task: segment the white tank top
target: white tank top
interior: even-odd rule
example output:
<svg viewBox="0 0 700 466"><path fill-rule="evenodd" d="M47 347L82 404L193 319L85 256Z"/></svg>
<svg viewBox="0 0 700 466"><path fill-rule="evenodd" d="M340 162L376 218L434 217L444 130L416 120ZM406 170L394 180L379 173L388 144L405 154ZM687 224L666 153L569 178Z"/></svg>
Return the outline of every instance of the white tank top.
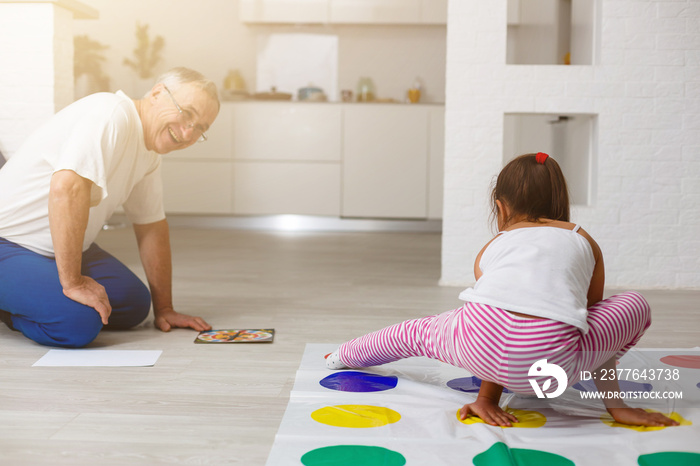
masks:
<svg viewBox="0 0 700 466"><path fill-rule="evenodd" d="M572 325L587 333L587 296L595 263L592 247L586 238L577 232L580 227L576 225L573 231L556 227L528 227L502 232L491 242L482 255L479 266L483 274L473 288L466 289L458 296L461 300L490 305L506 310L554 320Z"/></svg>

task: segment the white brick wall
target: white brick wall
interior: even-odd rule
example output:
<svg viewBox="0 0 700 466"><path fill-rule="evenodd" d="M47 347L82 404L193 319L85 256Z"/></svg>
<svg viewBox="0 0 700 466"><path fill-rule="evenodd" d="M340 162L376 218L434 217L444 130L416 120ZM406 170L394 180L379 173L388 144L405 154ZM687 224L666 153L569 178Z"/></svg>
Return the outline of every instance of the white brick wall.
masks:
<svg viewBox="0 0 700 466"><path fill-rule="evenodd" d="M73 13L53 3L0 3L0 62L2 66L0 76L0 150L7 156L11 156L28 135L42 122L73 100L73 38L72 29Z"/></svg>
<svg viewBox="0 0 700 466"><path fill-rule="evenodd" d="M63 8L56 8L54 18L54 80L54 94L55 112L68 105L74 101L74 75L73 71L74 67L74 47L73 12Z"/></svg>
<svg viewBox="0 0 700 466"><path fill-rule="evenodd" d="M503 164L503 113L584 113L597 115L597 138L593 163L591 205L573 208L573 220L583 225L602 246L606 264L607 286L627 288L700 288L700 2L696 0L661 1L649 0L596 0L597 57L592 65L506 65L506 0L450 0L449 8L446 101L445 190L441 284L466 285L473 283L473 260L491 236L488 223L488 186Z"/></svg>

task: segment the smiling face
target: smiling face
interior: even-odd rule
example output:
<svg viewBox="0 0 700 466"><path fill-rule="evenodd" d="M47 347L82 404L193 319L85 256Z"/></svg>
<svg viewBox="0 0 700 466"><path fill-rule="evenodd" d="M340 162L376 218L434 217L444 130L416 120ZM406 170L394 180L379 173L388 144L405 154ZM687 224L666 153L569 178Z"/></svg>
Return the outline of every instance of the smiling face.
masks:
<svg viewBox="0 0 700 466"><path fill-rule="evenodd" d="M203 90L192 84L183 84L176 89L170 89L172 93L172 98L163 84L157 84L146 98L149 104L147 110L141 115L144 131L144 135L147 149L163 154L188 147L196 142L200 138L202 131L206 131L214 121L218 113L218 103ZM175 100L192 124L187 124L181 115L173 100Z"/></svg>

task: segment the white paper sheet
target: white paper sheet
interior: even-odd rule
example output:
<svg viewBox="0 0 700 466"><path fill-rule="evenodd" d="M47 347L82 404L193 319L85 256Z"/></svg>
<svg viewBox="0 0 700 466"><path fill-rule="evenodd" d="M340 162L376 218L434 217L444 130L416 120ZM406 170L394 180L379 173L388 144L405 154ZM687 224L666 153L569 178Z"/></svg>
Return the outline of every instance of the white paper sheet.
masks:
<svg viewBox="0 0 700 466"><path fill-rule="evenodd" d="M138 367L153 366L161 355L162 350L102 350L80 349L51 349L32 366L75 367Z"/></svg>

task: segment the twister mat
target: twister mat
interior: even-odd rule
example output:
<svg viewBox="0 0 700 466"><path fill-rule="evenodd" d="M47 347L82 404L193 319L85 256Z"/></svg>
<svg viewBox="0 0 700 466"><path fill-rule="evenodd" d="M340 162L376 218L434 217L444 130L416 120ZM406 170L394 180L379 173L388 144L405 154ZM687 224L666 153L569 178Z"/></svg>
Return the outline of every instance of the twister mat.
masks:
<svg viewBox="0 0 700 466"><path fill-rule="evenodd" d="M679 421L681 426L660 428L631 428L616 424L606 413L600 400L583 399L581 393L595 390L591 382L581 382L554 399L523 398L506 392L501 399L521 422L509 428L492 427L476 420L459 421L457 414L459 408L475 399L479 381L464 370L423 358L413 358L381 366L358 370L331 371L325 368L324 356L336 349L337 345L307 344L286 411L267 462L267 466L288 465L354 465L371 466L432 465L519 466L542 465L565 466L635 465L648 466L700 466L700 349L671 349L633 350L622 359L618 367L637 371L635 380L620 384L623 391L642 393L663 390L682 392L682 398L636 401L628 398L628 404L661 411ZM654 375L647 373L641 378L641 369L650 367L659 368ZM659 374L673 374L668 380Z"/></svg>

